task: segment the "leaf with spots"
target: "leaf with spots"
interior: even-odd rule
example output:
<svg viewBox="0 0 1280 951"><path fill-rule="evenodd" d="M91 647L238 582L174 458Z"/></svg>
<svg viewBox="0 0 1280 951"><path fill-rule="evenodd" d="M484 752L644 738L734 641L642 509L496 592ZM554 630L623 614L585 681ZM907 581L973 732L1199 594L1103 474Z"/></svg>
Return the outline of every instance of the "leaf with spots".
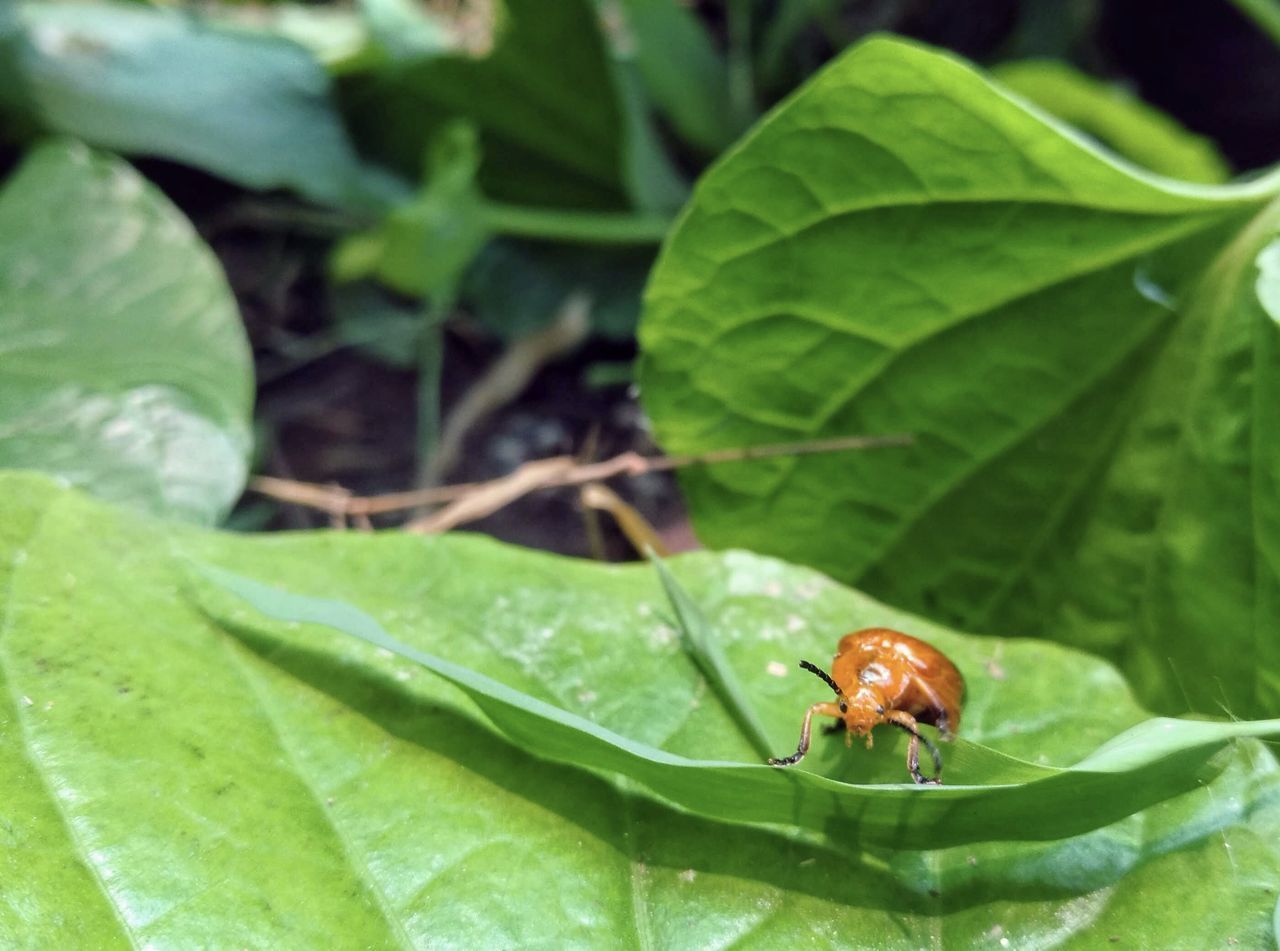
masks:
<svg viewBox="0 0 1280 951"><path fill-rule="evenodd" d="M967 637L891 610L814 572L748 554L696 555L671 562L672 574L700 609L772 741L788 747L814 687L793 661L829 651L841 631L874 622L921 632L955 658L971 685L962 745L945 748L955 785L926 791L902 785L901 744L885 735L871 752L831 741L814 750L803 774L765 769L665 618L671 611L652 568L604 566L515 549L482 538L324 533L245 537L137 518L31 475L0 476L0 681L0 837L5 889L0 894L0 942L8 946L313 946L341 941L352 946L759 947L797 946L970 947L1006 938L1012 947L1095 946L1114 935L1131 944L1199 947L1231 937L1252 948L1270 939L1280 858L1280 770L1269 748L1250 740L1224 747L1205 765L1207 784L1090 832L1051 842L1004 842L1051 823L1055 797L1008 814L976 839L967 813L1005 756L1041 773L1104 754L1106 741L1146 717L1110 666L1054 644ZM836 780L889 784L862 787L870 829L896 799L923 810L901 812L896 843L802 830L789 821L732 824L655 799L649 773L630 779L565 763L607 732L672 773L690 760L700 782L675 782L663 792L725 798L719 773L731 771L741 800L757 789L828 788ZM329 611L325 622L387 635L380 647L315 624L269 618L193 569L200 565L235 573L262 607ZM929 817L952 791L966 805L950 818L962 836ZM1162 752L1111 747L1112 763ZM1106 808L1094 798L1077 797L1073 813ZM448 680L422 667L424 654Z"/></svg>

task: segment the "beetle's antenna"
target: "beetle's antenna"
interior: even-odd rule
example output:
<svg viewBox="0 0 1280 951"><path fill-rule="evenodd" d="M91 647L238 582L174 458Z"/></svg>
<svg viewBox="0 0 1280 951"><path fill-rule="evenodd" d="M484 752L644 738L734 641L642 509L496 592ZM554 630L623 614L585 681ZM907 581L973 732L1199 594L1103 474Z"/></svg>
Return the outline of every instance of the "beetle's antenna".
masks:
<svg viewBox="0 0 1280 951"><path fill-rule="evenodd" d="M839 698L844 699L846 695L829 674L815 665L807 661L803 660L798 665L803 669L812 672L825 682L835 693Z"/></svg>

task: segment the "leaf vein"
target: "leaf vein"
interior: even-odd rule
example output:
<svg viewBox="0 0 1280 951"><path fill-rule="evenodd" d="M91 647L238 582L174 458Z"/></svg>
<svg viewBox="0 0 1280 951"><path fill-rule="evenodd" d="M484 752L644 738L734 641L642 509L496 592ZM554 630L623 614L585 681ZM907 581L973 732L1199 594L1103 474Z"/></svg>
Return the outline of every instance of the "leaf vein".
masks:
<svg viewBox="0 0 1280 951"><path fill-rule="evenodd" d="M333 833L359 879L373 898L382 916L402 947L411 949L416 946L405 930L403 922L395 913L390 899L370 868L367 858L357 847L324 805L323 798L313 784L311 779L299 763L290 744L285 738L270 705L265 698L257 675L247 668L244 658L226 636L219 636L219 642L255 698L262 718L274 736L293 773L314 802L317 810Z"/></svg>

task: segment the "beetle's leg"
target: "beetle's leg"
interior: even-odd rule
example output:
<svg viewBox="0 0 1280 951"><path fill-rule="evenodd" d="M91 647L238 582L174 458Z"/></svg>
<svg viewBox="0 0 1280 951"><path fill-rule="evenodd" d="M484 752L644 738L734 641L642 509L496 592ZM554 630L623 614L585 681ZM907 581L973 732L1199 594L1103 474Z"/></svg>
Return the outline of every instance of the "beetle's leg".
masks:
<svg viewBox="0 0 1280 951"><path fill-rule="evenodd" d="M840 717L842 715L837 704L828 702L823 702L812 705L806 712L803 722L800 740L796 752L789 756L781 758L769 758L768 763L775 766L790 766L800 761L806 754L810 746L811 724L813 715Z"/></svg>
<svg viewBox="0 0 1280 951"><path fill-rule="evenodd" d="M911 738L908 745L907 758L908 768L914 782L918 784L941 784L940 779L942 764L940 755L933 743L919 733L917 722L910 714L900 710L891 710L884 715L885 721L891 723L910 734ZM934 776L930 778L923 777L919 769L919 742L924 743L930 754L934 764Z"/></svg>

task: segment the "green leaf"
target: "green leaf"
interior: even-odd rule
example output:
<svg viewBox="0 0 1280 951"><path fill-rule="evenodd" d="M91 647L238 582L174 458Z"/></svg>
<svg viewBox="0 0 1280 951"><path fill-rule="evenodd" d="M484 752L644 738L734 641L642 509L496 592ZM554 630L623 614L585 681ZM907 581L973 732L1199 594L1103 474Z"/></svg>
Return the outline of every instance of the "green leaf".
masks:
<svg viewBox="0 0 1280 951"><path fill-rule="evenodd" d="M1257 295L1260 303L1272 320L1280 324L1280 238L1269 243L1260 253L1257 260L1259 274L1256 286Z"/></svg>
<svg viewBox="0 0 1280 951"><path fill-rule="evenodd" d="M571 294L581 291L591 299L590 316L594 333L608 338L625 340L633 337L639 316L641 294L654 256L650 249L566 246L562 244L502 239L490 243L475 259L464 276L461 293L471 313L491 331L505 339L521 337L542 328L552 320Z"/></svg>
<svg viewBox="0 0 1280 951"><path fill-rule="evenodd" d="M943 794L902 783L878 786L836 782L818 773L673 756L592 723L489 678L416 649L393 638L368 614L336 600L294 595L209 566L196 570L276 621L325 625L417 663L462 690L510 740L544 758L625 775L673 802L704 816L732 821L792 824L820 831L836 841L905 848L968 843L998 837L1015 840L1062 838L1114 821L1206 781L1209 757L1233 738L1280 735L1280 720L1222 723L1151 719L1110 740L1070 770L1047 768L968 743L958 746ZM769 743L723 665L701 663L706 653L690 623L689 602L669 587L696 662L715 697L732 700L725 712L753 748ZM1071 807L1086 798L1096 801L1087 812ZM214 616L234 618L214 608Z"/></svg>
<svg viewBox="0 0 1280 951"><path fill-rule="evenodd" d="M202 26L226 31L264 34L296 43L327 69L338 69L346 62L364 55L378 55L370 34L376 30L361 14L345 6L329 5L305 5L289 2L276 2L268 5L223 3L205 6L197 12L188 7L183 12L189 17L195 14ZM117 4L121 0L106 0ZM153 7L161 4L146 4Z"/></svg>
<svg viewBox="0 0 1280 951"><path fill-rule="evenodd" d="M1144 399L1132 408L1131 437L1117 445L1110 470L1097 484L1096 506L1107 515L1127 508L1156 516L1141 532L1116 517L1093 519L1075 547L1081 571L1097 572L1098 588L1087 592L1072 589L1064 600L1059 628L1081 640L1091 622L1110 620L1119 609L1136 614L1137 639L1127 646L1127 667L1136 686L1171 710L1183 704L1199 710L1245 715L1278 708L1280 695L1280 487L1280 437L1274 409L1280 399L1280 328L1266 313L1258 297L1258 251L1280 231L1280 201L1273 202L1213 258L1182 306L1183 318L1151 373ZM1111 579L1131 578L1140 569L1142 586L1131 590ZM1117 526L1132 533L1118 540Z"/></svg>
<svg viewBox="0 0 1280 951"><path fill-rule="evenodd" d="M31 154L0 194L0 428L0 467L37 469L54 473L100 496L145 510L200 522L214 522L228 510L243 488L251 444L252 366L248 343L230 290L215 258L178 211L128 165L75 144L47 144Z"/></svg>
<svg viewBox="0 0 1280 951"><path fill-rule="evenodd" d="M1274 0L1232 0L1233 5L1244 15L1250 18L1258 28L1280 47L1280 5Z"/></svg>
<svg viewBox="0 0 1280 951"><path fill-rule="evenodd" d="M301 45L266 34L220 27L179 11L119 5L93 6L27 2L19 7L24 30L16 58L30 112L44 129L79 137L94 145L132 155L161 157L192 165L252 189L288 188L316 202L341 207L379 207L398 195L401 187L383 174L360 163L331 100L328 75Z"/></svg>
<svg viewBox="0 0 1280 951"><path fill-rule="evenodd" d="M335 286L329 302L334 315L336 337L343 344L353 346L382 362L401 370L412 370L418 366L430 315L420 304L411 305L371 282Z"/></svg>
<svg viewBox="0 0 1280 951"><path fill-rule="evenodd" d="M649 559L657 572L665 594L674 611L685 649L716 696L736 722L758 757L767 761L773 754L773 747L748 698L727 660L719 642L698 606L675 580L662 560L649 550Z"/></svg>
<svg viewBox="0 0 1280 951"><path fill-rule="evenodd" d="M408 0L358 0L360 14L366 23L373 40L385 54L394 59L416 57L447 52L450 46L447 29L438 19L421 6Z"/></svg>
<svg viewBox="0 0 1280 951"><path fill-rule="evenodd" d="M0 820L7 885L0 899L0 934L7 945L316 946L339 934L353 946L599 946L601 934L620 945L777 947L819 939L879 947L974 946L994 932L1018 947L1072 939L1088 947L1115 934L1164 946L1203 946L1231 935L1250 948L1269 940L1280 859L1280 768L1267 748L1249 742L1218 755L1213 783L1092 834L1052 843L983 842L928 851L860 850L852 839L819 840L781 826L726 825L665 806L626 783L537 758L487 725L503 696L514 703L500 719L534 749L555 739L538 716L612 732L664 756L752 760L751 750L659 614L666 606L651 568L598 565L506 547L483 538L325 533L249 537L198 531L124 514L31 476L0 476L0 680ZM675 560L671 569L702 609L774 740L789 745L813 688L798 670L775 677L771 664L829 649L840 630L873 620L918 629L949 651L970 680L963 734L1010 755L1070 763L1144 716L1107 665L1051 644L965 638L885 608L812 572L746 554L702 555ZM328 622L370 623L452 675L463 692L395 653L321 627L271 621L205 581L192 590L191 563L218 565L282 590L261 595L273 606L322 607ZM874 751L848 751L836 740L812 756L863 779L902 778L901 750L883 736ZM1008 813L992 830L997 839L1062 820L1047 813L1093 814L1108 804L1086 797L1062 806L1051 792L1033 816ZM923 804L968 792L888 785L861 795ZM723 767L790 791L792 783L830 784L815 775L738 765ZM961 770L965 747L947 748L948 768ZM994 751L970 761L978 769L1006 762ZM758 809L743 785L736 810ZM900 828L905 841L918 834L914 815Z"/></svg>
<svg viewBox="0 0 1280 951"><path fill-rule="evenodd" d="M538 0L505 0L492 27L491 47L474 55L462 52L388 64L367 73L342 76L339 89L354 136L365 150L408 175L415 175L426 146L444 123L462 118L479 129L484 160L478 180L485 195L498 201L567 207L616 208L627 206L623 112L591 0L562 0L551 5Z"/></svg>
<svg viewBox="0 0 1280 951"><path fill-rule="evenodd" d="M709 155L717 154L729 145L741 130L735 124L729 96L726 63L697 16L690 9L674 0L623 0L613 8L602 3L607 15L618 14L621 21L615 29L622 34L623 53L635 62L654 106L685 140Z"/></svg>
<svg viewBox="0 0 1280 951"><path fill-rule="evenodd" d="M682 206L689 196L688 184L668 157L653 116L649 95L638 65L616 54L610 68L623 117L622 134L622 177L631 206L641 211L670 214Z"/></svg>
<svg viewBox="0 0 1280 951"><path fill-rule="evenodd" d="M953 59L898 40L876 39L851 50L769 117L704 178L654 268L640 332L644 399L663 447L674 454L867 433L913 432L911 448L755 461L687 470L683 479L700 539L715 547L742 546L810 564L889 601L970 629L1052 637L1110 655L1125 665L1146 701L1162 709L1262 715L1277 708L1280 525L1273 522L1279 466L1272 432L1276 324L1264 317L1254 291L1253 257L1274 232L1276 181L1216 189L1158 179L1117 163Z"/></svg>
<svg viewBox="0 0 1280 951"><path fill-rule="evenodd" d="M483 199L474 183L480 160L475 130L463 122L443 126L429 151L424 184L415 198L391 210L385 219L372 229L344 238L333 254L334 279L344 283L373 276L390 288L411 297L452 296L466 268L490 237Z"/></svg>
<svg viewBox="0 0 1280 951"><path fill-rule="evenodd" d="M22 41L22 32L17 10L13 4L0 5L0 123L8 122L29 121L22 107L28 94L22 85L22 77L15 61ZM5 138L16 137L1 124L0 133Z"/></svg>
<svg viewBox="0 0 1280 951"><path fill-rule="evenodd" d="M1045 60L1028 60L1000 65L991 73L1001 84L1066 122L1097 139L1120 155L1154 172L1187 181L1214 184L1226 181L1229 176L1227 166L1210 140L1189 132L1172 119L1116 85L1096 80L1059 61Z"/></svg>

